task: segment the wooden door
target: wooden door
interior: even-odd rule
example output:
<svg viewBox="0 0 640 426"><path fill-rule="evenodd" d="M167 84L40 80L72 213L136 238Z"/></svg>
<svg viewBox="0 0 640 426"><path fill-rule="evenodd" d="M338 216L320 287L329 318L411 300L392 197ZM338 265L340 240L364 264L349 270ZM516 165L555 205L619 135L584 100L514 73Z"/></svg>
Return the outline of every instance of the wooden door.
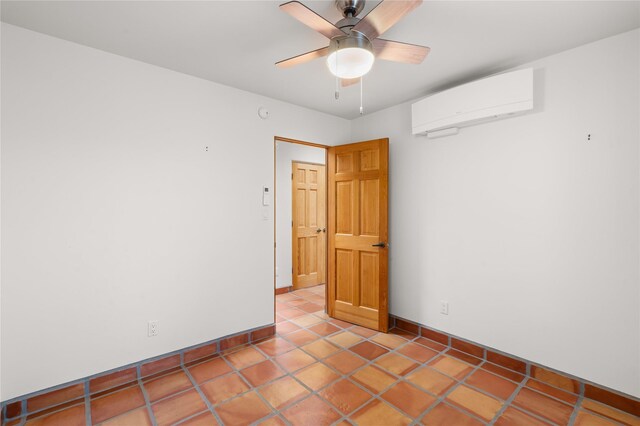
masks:
<svg viewBox="0 0 640 426"><path fill-rule="evenodd" d="M326 282L326 171L324 165L293 162L292 167L292 204L293 218L292 222L293 260L293 288L297 289L312 286Z"/></svg>
<svg viewBox="0 0 640 426"><path fill-rule="evenodd" d="M388 138L328 148L328 206L329 251L328 274L328 314L332 317L374 329L386 332L388 328L388 250L386 246L388 234Z"/></svg>

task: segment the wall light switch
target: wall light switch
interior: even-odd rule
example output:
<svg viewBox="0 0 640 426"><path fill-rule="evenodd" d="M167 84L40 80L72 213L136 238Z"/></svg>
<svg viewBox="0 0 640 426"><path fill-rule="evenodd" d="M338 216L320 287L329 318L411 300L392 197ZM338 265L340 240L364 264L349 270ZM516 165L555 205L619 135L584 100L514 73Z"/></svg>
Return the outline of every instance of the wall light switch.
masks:
<svg viewBox="0 0 640 426"><path fill-rule="evenodd" d="M449 313L449 305L447 301L440 301L440 313L444 315L448 315Z"/></svg>
<svg viewBox="0 0 640 426"><path fill-rule="evenodd" d="M269 206L271 203L271 197L270 188L265 186L263 188L263 202L262 200L263 206Z"/></svg>

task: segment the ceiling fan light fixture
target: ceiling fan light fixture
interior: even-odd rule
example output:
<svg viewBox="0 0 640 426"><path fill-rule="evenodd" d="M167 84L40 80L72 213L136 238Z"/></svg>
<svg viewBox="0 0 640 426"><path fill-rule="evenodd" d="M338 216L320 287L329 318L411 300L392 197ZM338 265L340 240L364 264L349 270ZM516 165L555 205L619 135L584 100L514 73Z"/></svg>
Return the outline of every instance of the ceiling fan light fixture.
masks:
<svg viewBox="0 0 640 426"><path fill-rule="evenodd" d="M368 39L359 33L356 33L351 35L342 37L337 37L332 39L329 47L329 55L327 59L327 65L331 73L341 79L352 79L361 77L370 71L375 60L371 43Z"/></svg>

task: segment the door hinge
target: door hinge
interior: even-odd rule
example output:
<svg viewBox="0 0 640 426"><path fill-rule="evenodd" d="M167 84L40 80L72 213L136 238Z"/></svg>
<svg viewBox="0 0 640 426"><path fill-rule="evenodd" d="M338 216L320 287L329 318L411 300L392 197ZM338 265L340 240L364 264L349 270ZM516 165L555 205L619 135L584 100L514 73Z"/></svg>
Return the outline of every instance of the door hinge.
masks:
<svg viewBox="0 0 640 426"><path fill-rule="evenodd" d="M291 226L293 227L294 226L293 219L291 222Z"/></svg>
<svg viewBox="0 0 640 426"><path fill-rule="evenodd" d="M291 175L291 179L293 180L294 176L293 172Z"/></svg>

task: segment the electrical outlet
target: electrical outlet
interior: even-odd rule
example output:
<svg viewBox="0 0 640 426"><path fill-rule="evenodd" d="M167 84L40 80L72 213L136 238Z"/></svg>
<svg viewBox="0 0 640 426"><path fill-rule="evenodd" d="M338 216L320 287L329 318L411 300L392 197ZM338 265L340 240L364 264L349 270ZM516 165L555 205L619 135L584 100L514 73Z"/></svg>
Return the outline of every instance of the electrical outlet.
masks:
<svg viewBox="0 0 640 426"><path fill-rule="evenodd" d="M159 323L156 319L156 321L149 321L148 324L148 337L154 337L158 335L159 333Z"/></svg>
<svg viewBox="0 0 640 426"><path fill-rule="evenodd" d="M440 301L440 313L444 315L448 315L449 313L449 305L447 301Z"/></svg>

